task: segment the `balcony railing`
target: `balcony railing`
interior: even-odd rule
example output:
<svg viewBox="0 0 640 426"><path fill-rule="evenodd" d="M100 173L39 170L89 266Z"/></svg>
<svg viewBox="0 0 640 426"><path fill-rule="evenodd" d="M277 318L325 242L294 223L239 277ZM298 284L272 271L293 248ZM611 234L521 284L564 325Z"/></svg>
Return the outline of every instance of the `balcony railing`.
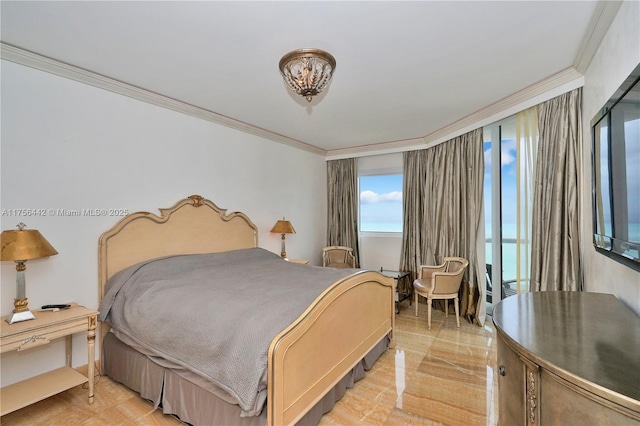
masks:
<svg viewBox="0 0 640 426"><path fill-rule="evenodd" d="M508 280L503 280L501 287L501 300L512 295L517 294L517 289L512 285L517 283L518 279L512 279ZM487 302L492 303L493 286L492 271L492 264L486 264L486 271L487 293ZM528 280L519 280L522 282Z"/></svg>

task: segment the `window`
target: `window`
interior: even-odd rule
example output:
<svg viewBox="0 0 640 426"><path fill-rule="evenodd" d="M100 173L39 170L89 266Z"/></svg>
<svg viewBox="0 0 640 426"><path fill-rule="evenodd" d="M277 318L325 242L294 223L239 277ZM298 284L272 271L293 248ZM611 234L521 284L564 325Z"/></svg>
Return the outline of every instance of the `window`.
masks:
<svg viewBox="0 0 640 426"><path fill-rule="evenodd" d="M402 181L403 177L401 173L388 173L384 174L372 174L359 177L359 194L360 232L370 232L401 233L403 225L402 204Z"/></svg>

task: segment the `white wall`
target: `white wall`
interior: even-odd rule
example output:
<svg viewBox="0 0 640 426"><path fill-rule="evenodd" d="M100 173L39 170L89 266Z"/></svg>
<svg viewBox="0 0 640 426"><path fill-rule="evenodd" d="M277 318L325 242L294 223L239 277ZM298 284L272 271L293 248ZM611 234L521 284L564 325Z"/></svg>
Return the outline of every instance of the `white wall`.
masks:
<svg viewBox="0 0 640 426"><path fill-rule="evenodd" d="M640 62L640 1L626 1L622 6L599 48L585 75L585 85L583 89L583 161L584 170L581 191L583 258L583 263L585 282L585 290L592 292L613 293L640 316L640 273L633 270L595 251L592 242L592 220L591 193L592 172L591 167L591 120L630 73Z"/></svg>
<svg viewBox="0 0 640 426"><path fill-rule="evenodd" d="M1 61L2 102L0 208L6 213L0 217L2 229L13 229L20 220L40 232L60 253L52 258L28 261L26 277L29 305L32 310L49 303L77 302L91 308L98 308L97 245L99 236L118 221L119 217L14 216L11 209L127 209L131 212L145 210L158 214L157 208L167 207L192 194L199 194L215 202L219 207L246 213L258 227L260 246L280 254L280 236L269 232L276 221L284 216L291 221L298 233L287 237L287 252L291 258L306 258L318 265L326 231L326 165L323 157L86 85L9 62ZM2 355L2 386L64 364L64 346L58 343L39 349ZM2 261L0 309L2 316L12 311L15 292L15 264ZM73 366L86 365L86 335L74 337Z"/></svg>

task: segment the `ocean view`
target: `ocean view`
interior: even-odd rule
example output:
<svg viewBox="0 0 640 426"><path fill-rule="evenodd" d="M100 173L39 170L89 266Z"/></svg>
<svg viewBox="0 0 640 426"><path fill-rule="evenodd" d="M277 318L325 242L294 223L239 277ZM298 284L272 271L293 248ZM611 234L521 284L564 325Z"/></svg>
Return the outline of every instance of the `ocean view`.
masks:
<svg viewBox="0 0 640 426"><path fill-rule="evenodd" d="M502 267L503 271L503 281L511 280L516 278L517 264L516 224L502 224L503 240L502 253L503 259ZM629 240L635 242L640 242L640 224L633 223L629 225ZM486 256L486 264L492 264L492 245L491 238L487 238L485 246ZM486 235L490 236L491 230L490 225L486 223ZM638 257L638 250L628 252L633 256ZM522 268L525 269L525 263L522 261ZM522 275L530 275L527 272Z"/></svg>
<svg viewBox="0 0 640 426"><path fill-rule="evenodd" d="M508 281L516 278L517 268L516 224L502 224L503 240L502 252L503 260L502 268L503 270L503 281ZM378 229L374 232L402 233L402 224L398 223L380 223L372 224L362 223L362 227L361 232L369 232L373 229ZM492 244L490 236L491 232L490 224L486 224L485 234L487 237L485 247L485 258L487 264L492 264ZM629 225L630 240L640 242L640 224L634 223ZM526 266L524 260L521 266L524 272ZM638 251L631 252L632 255L638 256ZM528 270L522 275L529 275Z"/></svg>

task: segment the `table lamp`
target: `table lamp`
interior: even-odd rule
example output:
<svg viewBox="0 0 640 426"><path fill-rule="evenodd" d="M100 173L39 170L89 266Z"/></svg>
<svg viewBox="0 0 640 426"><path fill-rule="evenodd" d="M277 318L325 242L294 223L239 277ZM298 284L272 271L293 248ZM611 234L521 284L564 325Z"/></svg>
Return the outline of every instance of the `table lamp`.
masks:
<svg viewBox="0 0 640 426"><path fill-rule="evenodd" d="M14 300L14 309L12 314L7 317L6 321L11 324L36 318L28 308L28 300L26 296L25 274L26 268L25 261L59 254L44 237L36 230L25 229L26 225L22 223L17 224L18 230L4 230L0 235L0 260L5 261L13 260L16 264L17 277L16 282L16 297Z"/></svg>
<svg viewBox="0 0 640 426"><path fill-rule="evenodd" d="M275 233L279 233L282 235L281 252L281 257L288 261L285 248L285 234L294 234L295 230L290 222L284 219L284 216L282 220L278 220L270 232Z"/></svg>

